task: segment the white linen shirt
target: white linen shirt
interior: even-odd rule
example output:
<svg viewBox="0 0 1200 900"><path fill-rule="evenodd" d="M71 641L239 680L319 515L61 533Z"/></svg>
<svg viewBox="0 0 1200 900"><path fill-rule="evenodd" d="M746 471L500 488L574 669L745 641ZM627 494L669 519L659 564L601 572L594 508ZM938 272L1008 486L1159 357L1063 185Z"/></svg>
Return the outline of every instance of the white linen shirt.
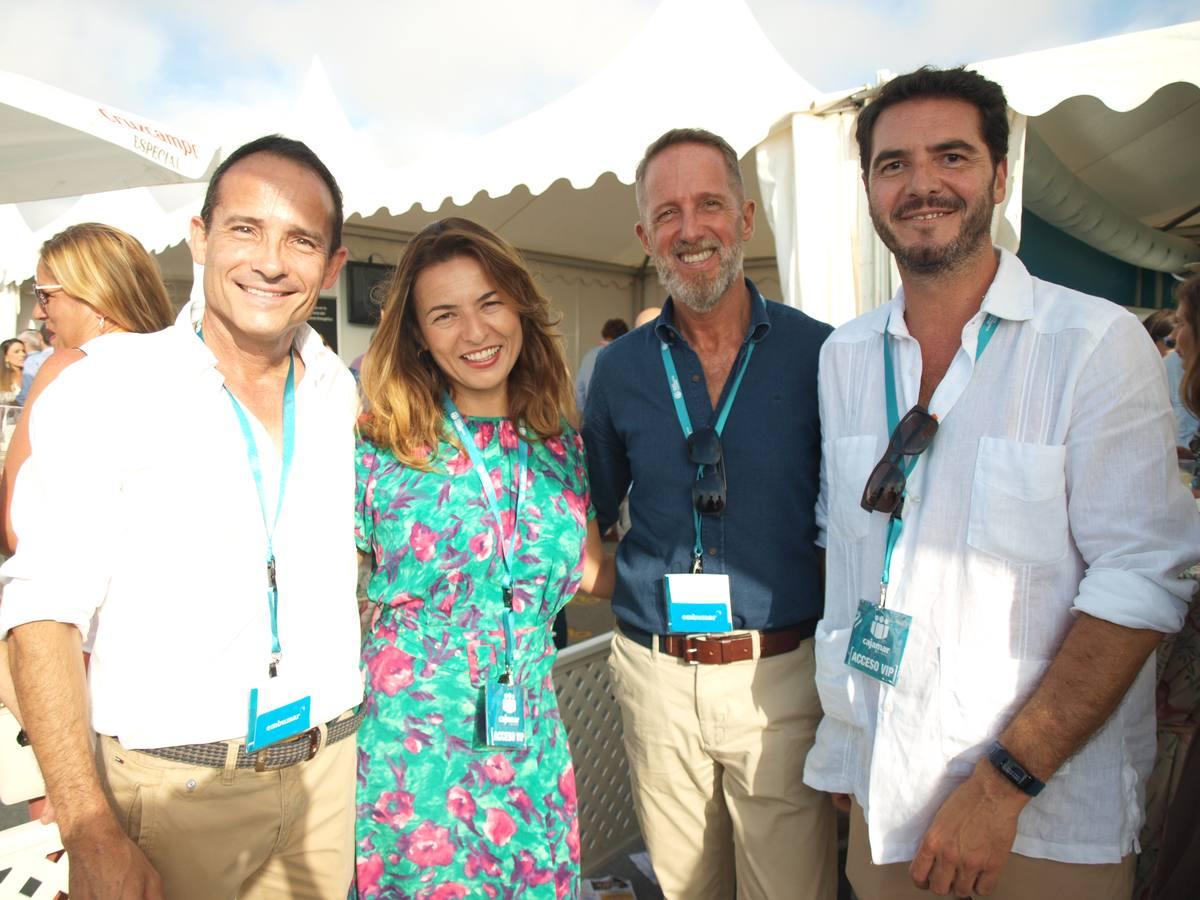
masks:
<svg viewBox="0 0 1200 900"><path fill-rule="evenodd" d="M804 781L818 790L853 794L865 811L876 864L911 860L940 803L961 783L1037 685L1079 611L1125 626L1171 632L1180 628L1193 583L1176 577L1200 555L1200 517L1176 473L1173 426L1162 364L1137 319L1114 304L1032 278L1015 256L1001 251L999 269L978 313L963 328L961 347L929 402L940 429L909 477L903 531L893 555L887 606L913 617L897 686L890 688L843 664L859 599L878 602L888 517L859 507L864 484L888 443L882 342L886 325L892 344L900 416L917 402L922 364L919 345L905 327L903 290L888 304L838 329L822 347L819 381L823 446L818 525L827 546L826 608L815 637L818 687L825 715L806 763ZM1151 657L1113 716L1022 811L1013 850L1024 855L1076 863L1114 863L1136 847L1146 780L1155 757L1154 665ZM1002 321L976 364L978 329L989 312Z"/></svg>
<svg viewBox="0 0 1200 900"><path fill-rule="evenodd" d="M88 356L61 374L35 404L30 423L33 452L18 476L13 512L19 550L0 570L5 592L0 607L0 635L23 623L45 619L75 624L92 647L89 675L93 728L134 748L152 748L246 737L249 690L264 681L271 650L266 571L266 531L242 433L214 357L195 332L203 307L193 300L170 329L154 334L113 335L88 347ZM314 726L361 702L353 511L355 386L351 375L311 328L303 325L295 343L306 369L296 385L296 450L273 543L277 564L281 674L290 678L297 697L309 693ZM280 452L255 421L268 496L276 491Z"/></svg>

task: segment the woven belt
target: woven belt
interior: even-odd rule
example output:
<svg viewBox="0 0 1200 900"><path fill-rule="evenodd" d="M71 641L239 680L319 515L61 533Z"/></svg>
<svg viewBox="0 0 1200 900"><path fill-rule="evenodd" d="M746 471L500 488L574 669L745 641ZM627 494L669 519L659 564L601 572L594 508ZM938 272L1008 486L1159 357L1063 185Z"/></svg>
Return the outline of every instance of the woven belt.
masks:
<svg viewBox="0 0 1200 900"><path fill-rule="evenodd" d="M292 738L249 754L243 743L237 747L236 768L253 768L259 772L284 768L315 758L319 744L319 728L314 727ZM208 743L139 750L137 752L181 763L216 768L225 768L228 749L228 742ZM334 720L326 724L327 734L325 745L331 745L353 735L358 729L363 717L363 706L354 715Z"/></svg>
<svg viewBox="0 0 1200 900"><path fill-rule="evenodd" d="M723 664L754 659L753 632L735 634L713 635L658 635L658 651L694 664ZM817 620L809 619L795 626L774 630L757 632L759 640L759 659L794 651L804 639L814 636ZM622 633L632 641L648 649L652 648L653 635L640 629L621 623L619 627Z"/></svg>

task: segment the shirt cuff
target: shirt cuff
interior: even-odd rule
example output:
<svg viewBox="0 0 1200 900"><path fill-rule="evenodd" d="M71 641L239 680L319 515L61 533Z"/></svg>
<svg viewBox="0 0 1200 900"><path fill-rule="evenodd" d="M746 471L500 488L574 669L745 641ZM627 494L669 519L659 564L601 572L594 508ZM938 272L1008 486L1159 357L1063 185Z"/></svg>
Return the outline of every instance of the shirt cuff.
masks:
<svg viewBox="0 0 1200 900"><path fill-rule="evenodd" d="M1170 590L1134 572L1114 569L1088 570L1081 582L1073 610L1128 628L1153 630L1169 634L1180 630L1187 612L1188 602ZM1179 592L1191 594L1192 581L1180 579Z"/></svg>

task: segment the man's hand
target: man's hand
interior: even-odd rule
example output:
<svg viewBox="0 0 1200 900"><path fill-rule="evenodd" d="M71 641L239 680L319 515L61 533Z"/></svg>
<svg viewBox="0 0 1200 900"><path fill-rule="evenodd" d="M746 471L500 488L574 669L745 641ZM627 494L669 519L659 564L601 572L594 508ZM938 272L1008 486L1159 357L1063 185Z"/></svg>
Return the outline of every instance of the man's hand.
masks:
<svg viewBox="0 0 1200 900"><path fill-rule="evenodd" d="M990 762L985 757L977 764L974 774L946 799L923 837L909 871L916 886L943 897L953 892L956 897L988 896L996 886L1015 839L1018 817L1029 798L995 771Z"/></svg>
<svg viewBox="0 0 1200 900"><path fill-rule="evenodd" d="M164 900L160 878L139 848L126 836L114 820L110 819L64 842L69 858L69 894L72 900Z"/></svg>

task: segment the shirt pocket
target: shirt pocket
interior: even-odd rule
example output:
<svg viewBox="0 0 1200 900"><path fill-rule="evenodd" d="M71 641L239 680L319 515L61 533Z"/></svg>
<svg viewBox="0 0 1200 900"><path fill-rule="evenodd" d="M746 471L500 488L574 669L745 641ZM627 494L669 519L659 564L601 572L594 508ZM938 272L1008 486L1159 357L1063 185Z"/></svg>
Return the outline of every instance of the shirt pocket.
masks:
<svg viewBox="0 0 1200 900"><path fill-rule="evenodd" d="M986 651L949 648L939 648L940 708L943 751L950 775L969 775L977 762L1037 687L1050 661L1046 659L1025 660L1008 658L990 658Z"/></svg>
<svg viewBox="0 0 1200 900"><path fill-rule="evenodd" d="M859 729L866 729L868 722L867 706L862 683L845 661L852 628L830 629L821 621L814 636L814 653L816 668L815 680L824 715L843 723Z"/></svg>
<svg viewBox="0 0 1200 900"><path fill-rule="evenodd" d="M873 435L858 435L838 438L833 442L828 466L830 495L829 506L830 531L842 538L853 541L863 539L869 531L871 513L862 508L861 500L867 479L878 460L876 453L877 438Z"/></svg>
<svg viewBox="0 0 1200 900"><path fill-rule="evenodd" d="M972 487L967 543L980 551L1021 564L1048 564L1061 560L1068 550L1068 525L1065 470L1066 450L1064 446L1042 445L988 437L981 437Z"/></svg>

